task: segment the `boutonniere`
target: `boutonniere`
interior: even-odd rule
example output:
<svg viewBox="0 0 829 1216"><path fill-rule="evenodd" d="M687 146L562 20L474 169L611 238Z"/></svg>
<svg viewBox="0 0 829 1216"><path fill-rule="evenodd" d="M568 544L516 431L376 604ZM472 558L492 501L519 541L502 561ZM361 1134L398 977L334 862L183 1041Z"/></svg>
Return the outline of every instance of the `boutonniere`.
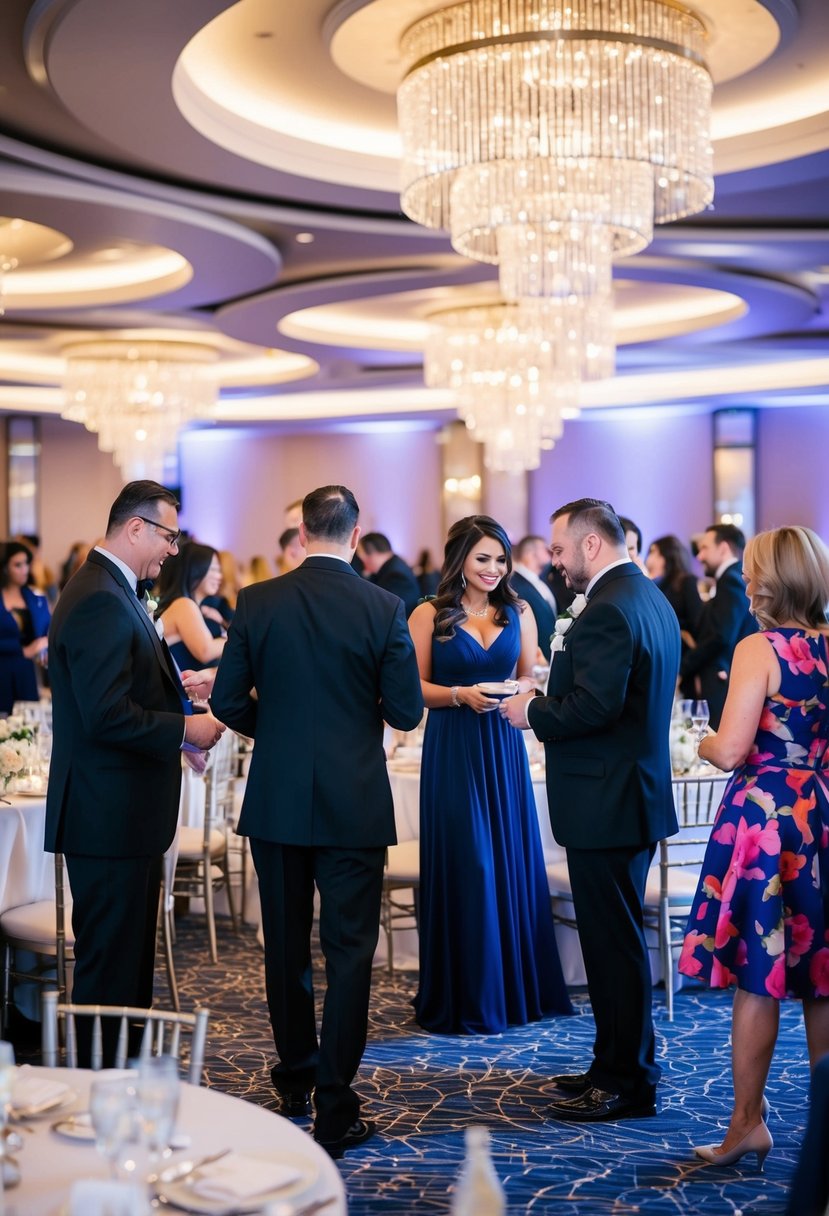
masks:
<svg viewBox="0 0 829 1216"><path fill-rule="evenodd" d="M147 590L144 595L144 604L147 611L151 618L153 617L158 607L158 600L153 595L151 591Z"/></svg>
<svg viewBox="0 0 829 1216"><path fill-rule="evenodd" d="M572 625L574 621L583 611L587 603L587 597L583 594L578 594L567 609L557 617L555 624L555 630L551 637L551 653L564 649L565 635Z"/></svg>

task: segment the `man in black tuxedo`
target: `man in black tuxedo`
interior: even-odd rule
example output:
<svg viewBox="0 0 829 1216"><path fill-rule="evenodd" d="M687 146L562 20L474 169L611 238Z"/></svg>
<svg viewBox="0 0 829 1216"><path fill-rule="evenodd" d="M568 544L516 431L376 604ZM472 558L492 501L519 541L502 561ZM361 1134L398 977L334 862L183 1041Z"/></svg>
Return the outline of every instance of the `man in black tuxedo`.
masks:
<svg viewBox="0 0 829 1216"><path fill-rule="evenodd" d="M548 663L550 659L550 647L557 611L556 601L549 584L541 578L547 559L547 548L543 538L536 536L525 536L513 548L513 568L510 578L510 583L520 599L527 603L536 620L538 635L538 645Z"/></svg>
<svg viewBox="0 0 829 1216"><path fill-rule="evenodd" d="M743 532L733 524L714 524L707 529L698 545L698 557L706 574L716 580L712 596L703 606L698 630L696 647L687 649L682 660L681 674L683 678L697 678L700 696L708 701L711 729L718 729L727 694L732 657L738 642L757 630L757 623L752 616L742 577L742 555L746 544Z"/></svg>
<svg viewBox="0 0 829 1216"><path fill-rule="evenodd" d="M530 727L545 744L549 806L554 837L566 848L573 901L596 1028L593 1061L586 1072L553 1077L560 1096L551 1106L553 1117L571 1121L596 1121L654 1114L659 1069L655 1062L649 957L643 927L645 881L657 841L678 830L670 779L669 728L680 655L680 636L675 614L658 588L629 559L619 518L608 503L584 498L561 508L553 514L551 557L577 595L570 608L573 620L553 654L547 696L516 696L502 703L501 712L515 727Z"/></svg>
<svg viewBox="0 0 829 1216"><path fill-rule="evenodd" d="M407 619L421 598L421 591L416 577L411 567L400 557L393 553L390 542L386 536L378 532L370 532L361 537L358 547L358 554L362 562L363 570L368 573L373 583L398 596L403 602Z"/></svg>
<svg viewBox="0 0 829 1216"><path fill-rule="evenodd" d="M73 996L77 1002L149 1007L152 1003L153 971L162 857L174 838L179 804L182 744L205 750L214 745L224 728L210 713L193 715L169 653L138 594L142 579L152 586L166 557L178 551L177 499L155 481L138 481L125 486L111 508L105 541L92 551L61 593L49 630L49 668L53 710L53 747L47 795L45 850L64 853L73 899L73 927L76 939Z"/></svg>
<svg viewBox="0 0 829 1216"><path fill-rule="evenodd" d="M413 730L422 718L423 702L414 649L399 599L357 575L350 564L359 536L357 503L346 487L328 486L311 492L304 500L301 533L308 557L296 571L242 590L211 698L214 711L230 727L256 740L238 830L249 837L260 888L268 1004L279 1061L271 1073L286 1115L303 1115L314 1088L315 1137L334 1157L369 1138L376 1126L360 1116L360 1099L351 1087L366 1042L372 959L377 944L385 848L396 841L394 812L383 747L383 720L398 729ZM312 978L311 938L315 883L320 895L319 935L326 966L327 987L321 1029L317 1037Z"/></svg>

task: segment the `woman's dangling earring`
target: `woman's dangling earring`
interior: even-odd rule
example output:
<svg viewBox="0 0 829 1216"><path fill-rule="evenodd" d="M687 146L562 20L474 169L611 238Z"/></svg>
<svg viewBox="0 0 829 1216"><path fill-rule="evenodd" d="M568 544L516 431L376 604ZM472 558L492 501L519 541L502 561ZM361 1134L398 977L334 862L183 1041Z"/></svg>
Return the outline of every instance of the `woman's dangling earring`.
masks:
<svg viewBox="0 0 829 1216"><path fill-rule="evenodd" d="M466 582L465 576L463 572L461 572L461 576L462 590L465 590L467 586L467 580Z"/></svg>

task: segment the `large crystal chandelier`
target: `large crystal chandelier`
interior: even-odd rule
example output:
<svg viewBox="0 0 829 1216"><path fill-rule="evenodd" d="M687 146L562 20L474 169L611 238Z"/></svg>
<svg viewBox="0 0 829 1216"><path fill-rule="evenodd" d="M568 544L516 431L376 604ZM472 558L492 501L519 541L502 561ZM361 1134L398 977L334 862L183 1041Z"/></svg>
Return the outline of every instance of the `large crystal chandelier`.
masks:
<svg viewBox="0 0 829 1216"><path fill-rule="evenodd" d="M608 375L613 356L612 336L609 330L611 309L577 300L463 306L433 314L424 352L424 376L427 386L451 389L455 393L460 414L473 436L484 444L486 468L512 472L538 467L541 449L550 449L561 434L563 418L577 415L580 382Z"/></svg>
<svg viewBox="0 0 829 1216"><path fill-rule="evenodd" d="M63 382L65 406L61 416L80 423L98 435L99 449L111 453L126 479L163 479L164 458L174 450L179 429L193 418L208 414L217 397L217 381L208 372L219 355L212 347L186 342L109 340L74 344L64 350L66 366Z"/></svg>
<svg viewBox="0 0 829 1216"><path fill-rule="evenodd" d="M410 218L428 227L448 229L453 247L464 256L498 265L501 293L506 301L579 300L611 308L612 258L637 253L652 240L653 225L700 212L713 198L712 153L709 134L712 81L704 61L705 27L693 13L671 0L466 0L427 14L408 28L400 41L404 75L396 97L403 148L401 205Z"/></svg>

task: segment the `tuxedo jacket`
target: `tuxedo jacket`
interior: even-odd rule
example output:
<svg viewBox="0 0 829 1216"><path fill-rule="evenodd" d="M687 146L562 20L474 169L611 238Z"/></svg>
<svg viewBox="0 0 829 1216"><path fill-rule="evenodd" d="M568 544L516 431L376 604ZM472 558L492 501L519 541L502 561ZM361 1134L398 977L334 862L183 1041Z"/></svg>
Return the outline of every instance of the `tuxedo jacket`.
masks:
<svg viewBox="0 0 829 1216"><path fill-rule="evenodd" d="M403 601L405 614L407 619L422 597L420 587L414 572L402 558L393 554L370 579L374 584L397 596Z"/></svg>
<svg viewBox="0 0 829 1216"><path fill-rule="evenodd" d="M528 720L536 736L545 743L549 807L554 836L561 845L579 849L642 848L674 833L677 827L671 781L669 727L680 656L680 636L675 614L658 588L632 562L612 568L598 579L583 610L566 633L564 649L553 653L547 694L528 703Z"/></svg>
<svg viewBox="0 0 829 1216"><path fill-rule="evenodd" d="M682 662L682 677L700 674L704 685L707 679L718 680L724 691L727 686L726 681L719 680L718 671L729 673L734 650L738 642L758 629L757 623L750 613L750 607L742 577L742 564L737 562L727 568L716 582L716 593L703 605L696 634L697 647L687 651Z"/></svg>
<svg viewBox="0 0 829 1216"><path fill-rule="evenodd" d="M47 851L103 857L150 857L162 854L173 840L178 812L181 774L180 753L185 723L181 689L152 623L119 567L94 550L61 593L49 630L49 670L53 709L53 747L47 793L45 846Z"/></svg>
<svg viewBox="0 0 829 1216"><path fill-rule="evenodd" d="M514 572L510 576L510 582L517 595L527 603L535 618L538 631L538 644L548 662L550 658L551 638L555 624L556 616L550 604L532 583L520 573Z"/></svg>
<svg viewBox="0 0 829 1216"><path fill-rule="evenodd" d="M255 740L238 832L268 841L289 845L358 848L383 847L396 841L393 806L383 747L383 722L404 731L417 727L424 709L414 649L399 598L361 578L347 563L334 557L309 556L299 568L278 578L247 587L240 594L211 698L213 713L229 727Z"/></svg>

